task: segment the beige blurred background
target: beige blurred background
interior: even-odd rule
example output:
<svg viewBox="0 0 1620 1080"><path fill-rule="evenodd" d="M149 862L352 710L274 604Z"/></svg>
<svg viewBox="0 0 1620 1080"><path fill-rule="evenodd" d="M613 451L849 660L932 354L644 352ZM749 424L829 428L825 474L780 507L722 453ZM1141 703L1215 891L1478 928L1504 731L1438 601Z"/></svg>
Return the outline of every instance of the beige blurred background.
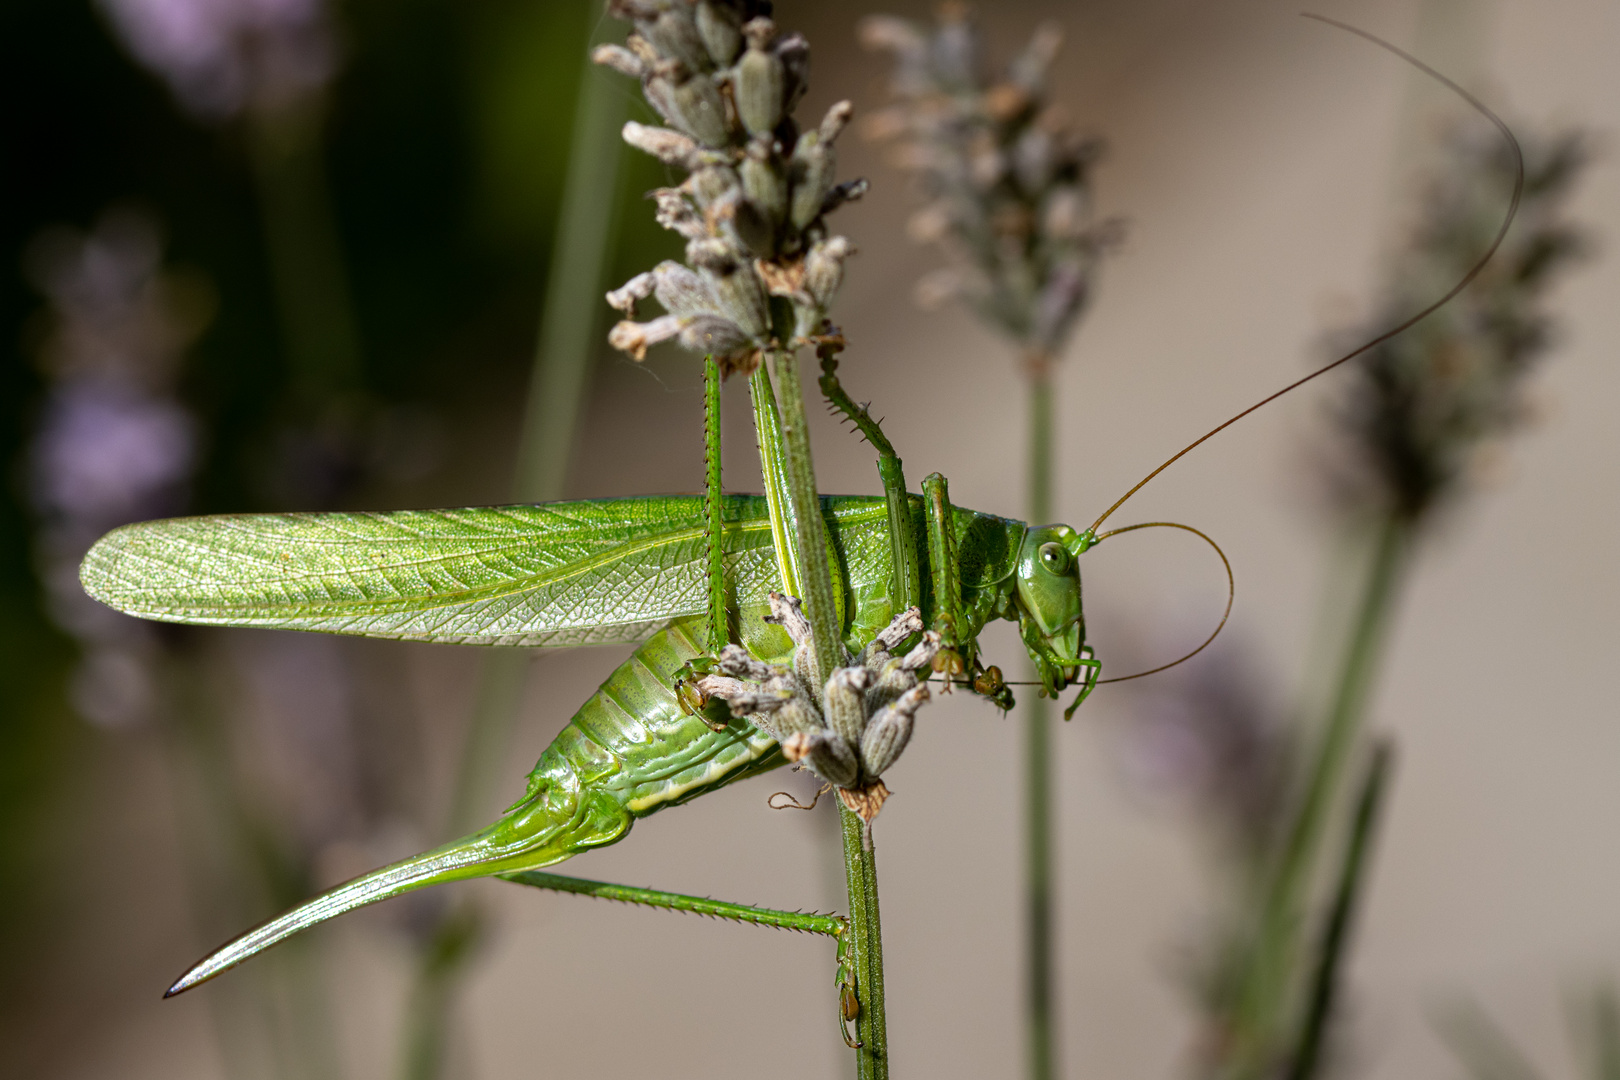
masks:
<svg viewBox="0 0 1620 1080"><path fill-rule="evenodd" d="M1620 166L1611 153L1589 170L1572 210L1603 247L1555 293L1564 337L1536 380L1541 420L1514 443L1488 486L1431 539L1401 610L1371 723L1398 738L1399 768L1348 981L1355 1073L1380 1080L1456 1073L1428 1013L1461 992L1476 995L1550 1072L1573 1074L1560 1006L1565 989L1620 970L1620 724L1610 686L1620 643L1619 366ZM1098 178L1101 210L1128 218L1130 231L1060 369L1058 505L1079 528L1172 450L1305 370L1325 329L1363 313L1402 224L1402 198L1424 147L1423 90L1399 62L1274 0L981 4L991 42L1007 50L1045 16L1068 29L1058 95L1112 147ZM483 1077L828 1077L850 1068L833 1030L832 955L820 940L485 883L469 884L498 914L451 1057L456 1075ZM931 706L878 825L892 1050L898 1076L1007 1076L1019 1060L1017 727L977 701ZM1064 1075L1127 1080L1178 1075L1193 1029L1177 974L1204 912L1210 859L1181 813L1131 797L1116 753L1133 689L1104 687L1061 733L1061 1009ZM960 505L1021 517L1023 396L1008 349L961 312L920 313L909 284L938 260L902 234L911 197L871 148L849 139L840 171L871 177L874 190L837 223L860 246L837 311L852 346L842 372L856 397L873 399L915 482L938 469ZM74 949L117 949L119 980L82 986L79 1021L53 1029L52 1078L172 1079L220 1075L204 991L160 1003L160 988L210 942L195 939L175 864L172 791L160 759L108 755L87 785L105 817L82 856L111 903ZM1221 540L1239 575L1232 632L1280 687L1295 689L1335 570L1311 457L1335 387L1328 379L1263 411L1171 469L1122 514L1192 522ZM1610 134L1620 96L1620 7L1600 0L1368 2L1317 5L1460 74L1512 120L1578 122ZM777 774L639 823L627 842L569 863L570 873L792 908L843 908L831 813L770 812L765 797L795 782ZM701 483L697 368L674 357L600 366L569 489L579 497L694 489ZM1218 568L1196 545L1158 536L1086 556L1089 628L1101 656L1122 666L1193 640L1220 609ZM374 911L318 931L331 954L349 1076L390 1076L407 965ZM540 750L623 654L594 649L535 660L505 785L488 803L503 806ZM881 99L881 64L853 46L853 6L783 1L778 17L809 34L816 53L811 112L842 95L867 108ZM401 667L446 768L470 705L476 657L449 647L378 645L372 651ZM813 431L823 488L878 491L868 449L826 422ZM729 387L728 485L758 483L741 387ZM506 480L440 482L429 503L499 502ZM1017 663L1011 627L991 634L990 658ZM512 418L488 432L490 456L507 454Z"/></svg>

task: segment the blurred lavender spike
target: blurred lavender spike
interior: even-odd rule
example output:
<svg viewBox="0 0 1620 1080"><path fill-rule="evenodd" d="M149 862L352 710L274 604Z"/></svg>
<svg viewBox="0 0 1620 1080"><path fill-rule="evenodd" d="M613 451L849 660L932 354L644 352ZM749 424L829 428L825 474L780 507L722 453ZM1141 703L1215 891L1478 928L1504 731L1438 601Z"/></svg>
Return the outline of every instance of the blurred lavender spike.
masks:
<svg viewBox="0 0 1620 1080"><path fill-rule="evenodd" d="M90 601L78 584L75 567L92 542L110 527L182 510L195 457L196 431L191 414L174 398L172 385L180 357L209 319L207 291L162 269L160 232L149 218L127 211L112 211L88 235L64 228L45 232L30 245L26 269L49 304L49 326L38 353L51 384L29 450L29 493L40 523L35 548L52 620L80 642L85 654L69 688L80 714L99 726L118 727L139 723L153 703L151 627Z"/></svg>
<svg viewBox="0 0 1620 1080"><path fill-rule="evenodd" d="M251 107L274 108L324 88L336 72L337 49L324 0L96 0L123 44L140 63L164 79L183 106L196 117L226 120Z"/></svg>
<svg viewBox="0 0 1620 1080"><path fill-rule="evenodd" d="M1539 136L1520 131L1526 169L1524 191L1512 232L1472 285L1424 322L1369 352L1356 364L1354 380L1338 410L1339 432L1350 452L1333 456L1334 491L1345 510L1391 513L1414 522L1464 487L1483 449L1526 419L1524 380L1554 342L1554 321L1543 305L1547 288L1587 250L1586 236L1563 216L1568 199L1590 155L1585 135L1574 130ZM1467 269L1495 227L1501 188L1515 169L1508 152L1492 134L1456 128L1448 136L1445 162L1429 180L1413 234L1396 259L1398 267L1367 326L1380 326L1443 281ZM1341 335L1344 341L1365 337L1366 329L1358 326Z"/></svg>
<svg viewBox="0 0 1620 1080"><path fill-rule="evenodd" d="M866 136L892 145L891 163L913 175L924 203L908 224L913 239L941 245L954 265L926 277L918 289L918 301L929 308L963 297L976 305L984 318L1024 347L1032 362L1044 363L1059 349L1087 303L1099 257L1119 241L1120 223L1093 219L1091 169L1100 155L1099 142L1076 134L1060 107L1047 100L1046 76L1061 44L1062 33L1052 23L1039 27L1024 50L998 75L987 74L976 29L962 5L947 5L932 30L892 16L870 16L859 26L863 45L894 57L890 88L893 105L867 119Z"/></svg>

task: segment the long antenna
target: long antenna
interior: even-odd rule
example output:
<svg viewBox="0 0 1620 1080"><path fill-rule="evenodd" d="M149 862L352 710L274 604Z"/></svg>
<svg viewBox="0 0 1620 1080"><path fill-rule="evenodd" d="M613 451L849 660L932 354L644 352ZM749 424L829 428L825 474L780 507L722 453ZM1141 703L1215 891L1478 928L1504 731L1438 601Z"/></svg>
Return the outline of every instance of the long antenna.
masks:
<svg viewBox="0 0 1620 1080"><path fill-rule="evenodd" d="M1166 670L1187 661L1201 652L1211 644L1226 626L1235 603L1235 575L1229 559L1217 542L1197 528L1177 522L1147 522L1113 529L1096 537L1094 543L1099 543L1108 537L1142 529L1158 527L1176 528L1193 534L1206 542L1220 558L1228 579L1228 598L1220 621L1204 641L1195 648L1178 659L1129 675L1097 680L1097 685L1134 680Z"/></svg>
<svg viewBox="0 0 1620 1080"><path fill-rule="evenodd" d="M1491 244L1461 279L1441 297L1397 325L1333 361L1271 394L1222 423L1188 445L1157 467L1122 496L1093 523L1088 531L1094 533L1120 506L1172 464L1220 432L1263 406L1401 334L1447 304L1475 279L1500 247L1516 215L1523 191L1525 170L1522 151L1518 142L1505 122L1485 104L1454 81L1400 48L1368 32L1334 19L1312 13L1302 13L1302 17L1320 22L1360 37L1390 52L1451 90L1495 125L1512 151L1515 161L1515 181L1508 210Z"/></svg>

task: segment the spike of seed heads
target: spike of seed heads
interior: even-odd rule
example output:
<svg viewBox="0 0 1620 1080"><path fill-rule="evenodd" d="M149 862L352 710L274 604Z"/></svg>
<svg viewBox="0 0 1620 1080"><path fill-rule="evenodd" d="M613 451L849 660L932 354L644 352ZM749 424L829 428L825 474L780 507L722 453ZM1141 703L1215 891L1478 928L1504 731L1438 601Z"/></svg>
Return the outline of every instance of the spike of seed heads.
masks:
<svg viewBox="0 0 1620 1080"><path fill-rule="evenodd" d="M927 275L917 286L918 301L929 308L964 299L1024 348L1030 363L1045 363L1058 350L1086 304L1099 257L1119 239L1118 221L1093 222L1091 172L1100 154L1100 143L1074 133L1060 108L1047 100L1047 76L1062 38L1055 25L1041 26L1023 51L996 77L985 74L977 32L962 4L947 5L933 29L889 16L869 16L859 27L864 46L893 55L892 105L867 119L866 136L892 145L892 163L912 174L925 203L907 225L914 240L942 245L953 265Z"/></svg>
<svg viewBox="0 0 1620 1080"><path fill-rule="evenodd" d="M681 185L652 192L658 223L688 239L686 267L667 263L608 294L608 302L627 316L610 331L609 343L639 360L652 345L673 340L689 350L716 355L724 373L753 371L768 348L792 348L821 330L854 247L846 238L830 235L825 219L832 210L865 192L865 181L837 183L834 143L853 113L849 102L837 102L814 128L801 132L792 114L807 86L809 46L802 34L781 32L760 0L609 0L608 12L634 26L624 45L601 45L592 60L641 82L645 97L667 126L626 123L622 135L629 144L688 174ZM645 322L635 321L638 302L655 297L666 313ZM674 268L702 278L706 288L697 288ZM773 319L774 297L790 309ZM776 339L791 324L789 340Z"/></svg>
<svg viewBox="0 0 1620 1080"><path fill-rule="evenodd" d="M792 666L769 665L755 659L740 646L728 645L718 657L718 674L705 675L695 683L702 695L726 701L734 714L777 737L788 760L802 763L840 789L840 796L869 822L888 795L880 777L895 763L911 737L918 708L930 699L928 690L916 672L927 669L939 646L939 635L929 631L905 657L894 657L893 651L923 628L920 613L915 607L898 614L853 663L835 668L824 681L816 681L808 666L812 630L797 599L772 592L770 621L782 626L796 645Z"/></svg>

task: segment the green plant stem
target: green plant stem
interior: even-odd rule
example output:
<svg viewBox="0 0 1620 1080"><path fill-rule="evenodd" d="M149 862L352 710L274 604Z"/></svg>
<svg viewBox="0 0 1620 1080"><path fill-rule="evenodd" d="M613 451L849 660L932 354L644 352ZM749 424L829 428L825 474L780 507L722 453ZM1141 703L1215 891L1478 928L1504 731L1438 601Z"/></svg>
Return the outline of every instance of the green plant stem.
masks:
<svg viewBox="0 0 1620 1080"><path fill-rule="evenodd" d="M583 64L569 152L569 166L560 203L514 471L513 494L518 502L548 502L561 498L602 315L602 286L616 233L618 178L622 153L619 132L627 110L626 98L594 64ZM482 823L488 793L496 777L520 707L533 653L527 649L494 650L484 657L447 821L446 834L458 837ZM456 989L472 949L446 950L446 935L459 931L457 919L477 918L454 908L421 951L401 1074L409 1080L431 1080L443 1071L443 1051Z"/></svg>
<svg viewBox="0 0 1620 1080"><path fill-rule="evenodd" d="M1026 1027L1028 1075L1034 1080L1049 1080L1057 1075L1055 947L1052 917L1056 906L1054 874L1055 850L1052 808L1054 783L1051 744L1052 713L1045 698L1032 697L1024 702L1025 919ZM1041 353L1028 359L1029 380L1028 509L1032 525L1047 523L1051 515L1054 444L1053 393L1050 358Z"/></svg>
<svg viewBox="0 0 1620 1080"><path fill-rule="evenodd" d="M797 542L791 523L792 508L785 469L785 454L778 407L768 370L763 365L749 378L756 433L772 532L773 546L784 593L802 596L802 579Z"/></svg>
<svg viewBox="0 0 1620 1080"><path fill-rule="evenodd" d="M886 1080L889 1076L889 1058L887 1049L884 971L875 851L869 830L859 817L840 801L838 805L850 909L849 917L858 992L861 1008L857 1021L857 1033L862 1046L856 1051L858 1080Z"/></svg>
<svg viewBox="0 0 1620 1080"><path fill-rule="evenodd" d="M1308 1007L1295 1053L1289 1065L1288 1080L1309 1080L1317 1074L1323 1061L1322 1051L1337 998L1339 977L1357 905L1364 886L1369 851L1376 833L1393 757L1389 742L1381 742L1375 747L1361 789L1332 906L1322 933Z"/></svg>
<svg viewBox="0 0 1620 1080"><path fill-rule="evenodd" d="M827 554L827 546L806 426L802 387L794 354L779 351L772 356L780 399L779 407L768 371L762 366L751 381L762 466L785 589L790 590L796 573L805 612L813 631L812 669L821 679L844 658ZM859 1001L857 1067L859 1080L886 1080L889 1074L883 964L876 867L870 829L839 800L839 809L850 910L849 919ZM785 560L781 555L784 540L791 552Z"/></svg>
<svg viewBox="0 0 1620 1080"><path fill-rule="evenodd" d="M811 453L802 388L795 351L782 349L773 354L775 381L777 386L789 520L797 550L804 612L812 627L814 649L811 669L819 683L844 660L840 628L827 553L827 543Z"/></svg>
<svg viewBox="0 0 1620 1080"><path fill-rule="evenodd" d="M450 909L439 921L420 958L419 968L407 1007L405 1034L407 1042L405 1058L405 1080L431 1080L441 1072L449 1028L448 1017L465 963L480 935L481 921L477 910L466 904Z"/></svg>
<svg viewBox="0 0 1620 1080"><path fill-rule="evenodd" d="M824 935L839 938L846 932L848 924L843 917L825 914L783 911L689 895L582 879L536 871L525 871L501 876L508 881L527 886L636 904L762 926Z"/></svg>
<svg viewBox="0 0 1620 1080"><path fill-rule="evenodd" d="M1277 1041L1288 1028L1287 1010L1295 983L1292 973L1298 946L1303 898L1318 864L1324 830L1372 688L1391 610L1409 556L1412 524L1406 519L1392 514L1380 525L1361 597L1355 611L1325 724L1286 843L1265 888L1259 924L1244 974L1232 1027L1231 1075L1256 1076L1270 1067L1278 1053Z"/></svg>
<svg viewBox="0 0 1620 1080"><path fill-rule="evenodd" d="M519 503L560 500L602 315L601 288L609 252L614 242L621 142L619 135L627 101L596 66L586 63L583 70L569 153L569 168L561 200L515 468L513 494ZM520 700L525 674L533 654L528 650L493 650L484 659L477 698L450 814L449 832L456 836L482 823L483 799L499 765Z"/></svg>

